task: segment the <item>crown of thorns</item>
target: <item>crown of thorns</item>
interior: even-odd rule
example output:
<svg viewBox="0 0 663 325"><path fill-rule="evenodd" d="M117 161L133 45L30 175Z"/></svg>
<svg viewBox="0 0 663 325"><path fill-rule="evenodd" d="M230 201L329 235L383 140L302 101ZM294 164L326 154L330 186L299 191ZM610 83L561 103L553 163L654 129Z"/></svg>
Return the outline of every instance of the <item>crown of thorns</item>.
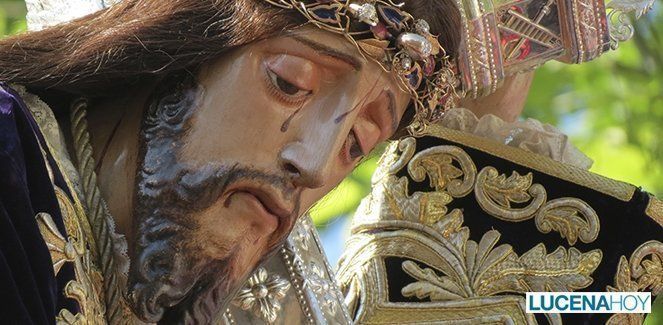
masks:
<svg viewBox="0 0 663 325"><path fill-rule="evenodd" d="M370 58L395 77L401 87L411 95L414 108L414 117L409 127L410 131L414 132L427 124L440 118L444 112L454 106L458 96L455 92L458 82L446 51L439 43L436 36L430 33L429 25L424 19L416 19L401 9L401 5L388 1L373 1L361 2L345 0L327 0L307 1L285 0L264 0L268 3L286 9L297 10L312 24L322 29L342 35L355 45L364 56Z"/></svg>

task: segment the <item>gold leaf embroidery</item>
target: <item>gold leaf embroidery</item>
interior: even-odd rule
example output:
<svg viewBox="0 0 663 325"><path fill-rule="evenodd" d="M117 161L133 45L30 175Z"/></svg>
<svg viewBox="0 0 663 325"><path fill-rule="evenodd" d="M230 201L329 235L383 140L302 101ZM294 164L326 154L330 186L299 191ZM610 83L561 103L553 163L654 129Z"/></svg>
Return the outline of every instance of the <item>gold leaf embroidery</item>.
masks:
<svg viewBox="0 0 663 325"><path fill-rule="evenodd" d="M533 184L533 174L500 175L494 167L486 167L477 174L475 165L461 148L453 146L431 147L414 155L416 141L407 137L403 142L391 146L376 174L372 194L362 201L353 221L353 233L339 267L338 279L349 294L352 301L358 301L355 320L360 323L392 323L398 320L416 322L442 321L475 323L492 317L513 323L535 323L534 317L525 314L523 293L529 291L570 291L585 288L593 282L591 276L602 260L602 251L594 250L584 253L574 248L559 247L549 254L543 244L538 244L520 256L507 244L499 244L500 233L495 230L486 231L478 242L470 240L470 230L464 226L462 209L453 209L450 213L448 206L454 199L469 194L473 189L481 208L505 221L521 221L533 218L542 232L558 231L568 241L593 241L598 231L598 216L594 221L593 210L583 201L570 198L553 200L546 204L546 191L540 184ZM415 280L401 288L401 295L434 301L415 307L428 312L413 314L411 303L392 302L386 294L390 287L385 260L386 256L404 258L401 268ZM408 194L408 177L395 177L406 164L411 178L419 183L427 179L432 190ZM562 323L558 314L546 317L554 324ZM495 302L505 309L493 309Z"/></svg>
<svg viewBox="0 0 663 325"><path fill-rule="evenodd" d="M476 176L476 168L471 159L462 149L454 146L437 146L422 151L418 153L412 158L408 164L408 171L414 181L420 182L424 180L427 174L429 178L430 186L437 191L446 191L455 197L461 197L466 195L471 192ZM458 162L459 168L453 165L454 160ZM459 180L460 176L464 179Z"/></svg>
<svg viewBox="0 0 663 325"><path fill-rule="evenodd" d="M594 250L584 254L574 248L566 249L559 246L553 253L547 254L544 244L538 245L519 257L513 251L511 246L506 244L496 246L500 236L499 232L492 230L485 233L479 243L467 239L467 227L451 235L452 246L443 241L437 249L450 266L442 276L437 276L433 270L420 268L411 261L405 261L402 266L404 271L419 281L406 286L401 290L404 296L430 297L432 301L494 295L507 292L523 293L531 291L570 291L587 287L592 283L591 274L598 266L602 257L601 250ZM451 256L465 256L461 261Z"/></svg>
<svg viewBox="0 0 663 325"><path fill-rule="evenodd" d="M498 293L507 292L555 291L571 291L584 288L590 285L593 281L590 276L598 266L602 258L601 250L593 250L583 254L573 247L567 250L563 247L558 247L554 252L547 254L544 244L538 244L519 258L514 254L486 273L482 279L482 292L493 295Z"/></svg>
<svg viewBox="0 0 663 325"><path fill-rule="evenodd" d="M614 279L614 286L607 286L607 292L633 292L651 290L652 296L656 296L663 292L663 243L653 240L641 244L632 254L630 259L621 256ZM639 325L643 323L644 319L643 314L615 314L608 320L607 324L635 324Z"/></svg>
<svg viewBox="0 0 663 325"><path fill-rule="evenodd" d="M646 209L645 213L662 227L663 227L663 201L651 195L649 197L649 202Z"/></svg>
<svg viewBox="0 0 663 325"><path fill-rule="evenodd" d="M463 290L456 283L446 276L438 276L431 268L421 268L413 262L408 260L403 262L402 267L404 271L414 278L420 281L406 285L401 291L405 297L410 297L415 296L419 299L424 299L428 298L432 301L457 300L465 297Z"/></svg>
<svg viewBox="0 0 663 325"><path fill-rule="evenodd" d="M535 218L537 229L543 233L548 233L553 230L559 232L562 238L567 238L569 244L574 245L578 238L585 243L591 243L598 237L600 225L598 216L594 210L585 202L581 200L573 198L563 198L552 200L547 203L540 209Z"/></svg>
<svg viewBox="0 0 663 325"><path fill-rule="evenodd" d="M67 244L66 239L61 234L52 220L49 214L45 213L38 213L36 216L38 228L43 237L51 256L54 270L54 273L57 275L63 264L71 260L65 252Z"/></svg>
<svg viewBox="0 0 663 325"><path fill-rule="evenodd" d="M102 287L102 276L92 263L90 253L82 239L82 231L78 226L72 231L76 235L69 235L67 240L60 233L51 216L47 213L37 213L36 218L38 227L49 249L53 262L56 275L65 262L72 262L74 266L75 279L65 284L64 293L66 297L76 300L81 308L81 312L74 315L66 309L62 309L56 319L57 324L88 324L92 325L105 323L105 307L101 302L99 294ZM69 202L58 197L66 224L70 226L76 226L77 221L66 220L75 216L69 215L67 211L74 211Z"/></svg>
<svg viewBox="0 0 663 325"><path fill-rule="evenodd" d="M488 213L500 219L508 221L522 221L531 218L546 200L546 190L539 184L532 184L532 174L528 173L527 175L523 176L514 171L508 178L504 174L500 174L494 167L485 167L479 172L474 190L477 201L482 208ZM531 201L528 205L522 208L513 207L512 204L524 204Z"/></svg>
<svg viewBox="0 0 663 325"><path fill-rule="evenodd" d="M661 259L658 255L652 255L652 259L642 261L645 271L642 275L639 282L641 287L648 288L652 288L653 292L659 293L663 291L663 263Z"/></svg>

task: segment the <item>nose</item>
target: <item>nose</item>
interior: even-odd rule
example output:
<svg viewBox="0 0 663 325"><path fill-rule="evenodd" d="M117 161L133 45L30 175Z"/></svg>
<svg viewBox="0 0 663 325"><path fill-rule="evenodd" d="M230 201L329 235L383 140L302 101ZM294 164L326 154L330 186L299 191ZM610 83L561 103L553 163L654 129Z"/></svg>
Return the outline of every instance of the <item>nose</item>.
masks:
<svg viewBox="0 0 663 325"><path fill-rule="evenodd" d="M315 157L316 151L307 149L305 145L300 142L292 142L285 146L279 155L279 163L280 167L290 179L296 187L302 187L314 189L323 186L325 178L324 173L324 168L319 164L320 157Z"/></svg>
<svg viewBox="0 0 663 325"><path fill-rule="evenodd" d="M288 138L278 154L279 166L290 178L296 187L314 189L329 185L337 181L332 179L337 169L341 168L339 156L341 148L353 123L353 118L337 118L347 112L347 107L353 107L346 102L353 99L346 96L329 96L329 101L320 102L316 105L312 105L303 110L298 118L294 120L288 133Z"/></svg>

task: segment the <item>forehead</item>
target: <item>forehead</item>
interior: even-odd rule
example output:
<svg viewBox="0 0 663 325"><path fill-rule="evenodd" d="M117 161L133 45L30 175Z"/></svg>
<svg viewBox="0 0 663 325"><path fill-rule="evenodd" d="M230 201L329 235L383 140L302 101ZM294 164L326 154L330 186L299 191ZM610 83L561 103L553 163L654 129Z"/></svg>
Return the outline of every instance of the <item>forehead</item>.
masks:
<svg viewBox="0 0 663 325"><path fill-rule="evenodd" d="M310 26L304 26L291 30L287 31L275 38L276 40L288 38L295 39L305 45L311 46L321 51L330 50L347 55L347 56L351 57L363 66L370 62L359 51L359 50L350 40L343 36L308 25Z"/></svg>
<svg viewBox="0 0 663 325"><path fill-rule="evenodd" d="M342 35L320 29L314 26L309 25L286 31L272 38L266 40L267 48L279 49L284 50L283 44L287 44L284 52L296 55L300 50L312 51L322 60L332 58L339 62L343 62L352 67L355 72L368 76L375 74L375 76L384 76L385 81L391 82L396 80L370 57L361 52L356 44L351 40ZM380 53L371 53L376 57L381 57ZM377 49L383 53L381 49Z"/></svg>

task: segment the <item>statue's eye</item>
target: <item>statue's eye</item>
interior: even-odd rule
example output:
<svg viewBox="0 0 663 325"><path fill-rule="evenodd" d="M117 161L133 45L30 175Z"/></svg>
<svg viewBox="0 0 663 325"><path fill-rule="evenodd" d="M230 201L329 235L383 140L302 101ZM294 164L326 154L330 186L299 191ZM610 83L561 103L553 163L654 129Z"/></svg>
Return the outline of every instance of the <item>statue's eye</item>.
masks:
<svg viewBox="0 0 663 325"><path fill-rule="evenodd" d="M308 96L312 91L299 88L299 87L286 80L270 69L266 69L272 84L276 89L284 95L295 98Z"/></svg>
<svg viewBox="0 0 663 325"><path fill-rule="evenodd" d="M365 155L362 148L357 138L357 136L354 130L351 130L351 131L348 136L347 142L346 143L347 153L350 160L354 160Z"/></svg>

